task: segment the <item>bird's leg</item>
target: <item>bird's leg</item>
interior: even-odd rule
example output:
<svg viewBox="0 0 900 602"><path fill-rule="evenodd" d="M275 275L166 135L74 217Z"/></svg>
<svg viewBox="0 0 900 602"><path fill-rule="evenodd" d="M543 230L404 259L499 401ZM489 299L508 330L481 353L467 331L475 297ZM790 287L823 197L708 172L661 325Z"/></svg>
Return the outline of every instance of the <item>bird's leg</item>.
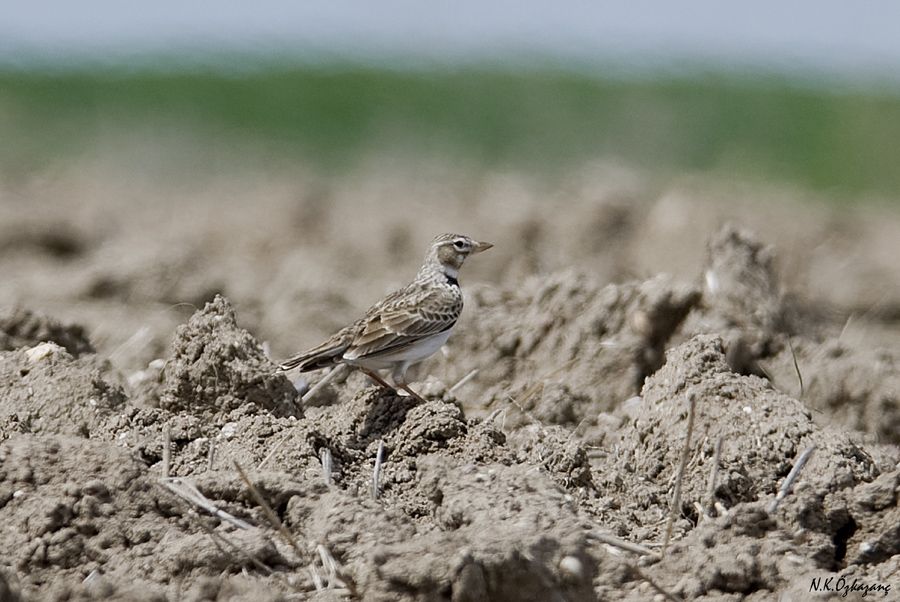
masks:
<svg viewBox="0 0 900 602"><path fill-rule="evenodd" d="M395 366L394 370L392 372L392 377L397 387L405 391L420 402L426 404L426 400L412 389L411 389L406 381L406 372L409 366L408 364L404 363Z"/></svg>
<svg viewBox="0 0 900 602"><path fill-rule="evenodd" d="M381 386L386 389L395 393L397 393L396 388L390 385L375 372L366 368L359 367L360 370Z"/></svg>

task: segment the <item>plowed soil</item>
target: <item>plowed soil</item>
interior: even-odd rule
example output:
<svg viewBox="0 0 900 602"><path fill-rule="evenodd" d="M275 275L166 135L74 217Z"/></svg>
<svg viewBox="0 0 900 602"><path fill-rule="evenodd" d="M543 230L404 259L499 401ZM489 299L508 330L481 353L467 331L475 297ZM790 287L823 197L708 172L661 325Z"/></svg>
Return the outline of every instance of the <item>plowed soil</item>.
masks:
<svg viewBox="0 0 900 602"><path fill-rule="evenodd" d="M900 219L894 204L832 204L794 191L749 189L700 180L645 186L640 175L604 166L578 172L552 190L518 174L458 174L447 168L414 172L378 165L335 180L300 174L237 174L197 183L132 181L108 166L92 164L0 188L0 600L373 600L377 601L788 600L857 598L892 599L900 595ZM495 249L471 259L460 275L467 308L446 348L419 368L415 385L428 403L379 389L359 373L341 373L302 399L324 374L276 374L276 360L316 343L412 276L432 235L457 230L495 243ZM809 449L808 460L787 488L788 475ZM835 592L814 592L828 578Z"/></svg>

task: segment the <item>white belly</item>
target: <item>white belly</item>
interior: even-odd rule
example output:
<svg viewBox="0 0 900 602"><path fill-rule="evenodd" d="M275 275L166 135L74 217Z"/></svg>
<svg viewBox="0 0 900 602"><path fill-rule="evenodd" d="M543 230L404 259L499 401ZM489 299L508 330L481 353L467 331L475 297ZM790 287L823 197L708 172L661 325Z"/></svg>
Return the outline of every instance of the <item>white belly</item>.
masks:
<svg viewBox="0 0 900 602"><path fill-rule="evenodd" d="M443 332L424 338L412 345L398 351L377 355L377 357L359 358L344 358L349 364L356 364L371 369L383 369L392 368L399 363L404 363L412 365L422 361L437 352L447 341L453 329L449 329Z"/></svg>

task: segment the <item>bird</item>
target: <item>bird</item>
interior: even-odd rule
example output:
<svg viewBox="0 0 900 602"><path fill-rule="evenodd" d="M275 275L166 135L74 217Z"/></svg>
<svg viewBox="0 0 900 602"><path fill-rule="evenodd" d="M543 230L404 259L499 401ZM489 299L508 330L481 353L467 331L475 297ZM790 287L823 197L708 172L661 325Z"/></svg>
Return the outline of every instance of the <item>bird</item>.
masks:
<svg viewBox="0 0 900 602"><path fill-rule="evenodd" d="M446 343L463 309L463 297L458 280L459 270L470 255L480 253L493 247L492 243L480 242L466 235L446 233L436 236L431 242L423 263L412 282L371 306L363 317L342 329L320 344L279 364L280 372L295 369L305 372L343 364L360 370L384 388L396 392L401 389L421 402L426 401L409 386L405 376L408 368L431 356ZM376 371L390 369L394 386L387 383Z"/></svg>

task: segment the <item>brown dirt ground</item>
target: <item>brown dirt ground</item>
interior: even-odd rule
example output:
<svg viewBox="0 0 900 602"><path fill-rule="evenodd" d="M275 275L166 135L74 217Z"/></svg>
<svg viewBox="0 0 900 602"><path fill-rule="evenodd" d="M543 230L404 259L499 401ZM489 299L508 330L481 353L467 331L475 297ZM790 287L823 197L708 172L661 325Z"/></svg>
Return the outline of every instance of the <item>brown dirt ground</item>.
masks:
<svg viewBox="0 0 900 602"><path fill-rule="evenodd" d="M516 173L464 174L431 165L414 172L375 164L333 181L307 174L235 174L191 184L133 179L97 161L0 188L0 570L0 600L268 600L551 601L664 599L727 600L809 599L812 579L843 576L850 583L891 588L886 598L900 597L900 215L888 205L833 206L793 191L684 180L652 188L639 175L607 166L587 167L552 189ZM425 404L376 389L357 373L337 378L306 403L298 396L322 375L276 375L273 360L316 342L412 275L429 237L449 229L494 241L497 247L465 267L466 312L448 346L418 371ZM787 497L770 507L800 454L811 445L816 449ZM687 455L670 545L662 549L683 453ZM610 543L610 536L645 547L643 554ZM372 481L381 448L378 496Z"/></svg>

